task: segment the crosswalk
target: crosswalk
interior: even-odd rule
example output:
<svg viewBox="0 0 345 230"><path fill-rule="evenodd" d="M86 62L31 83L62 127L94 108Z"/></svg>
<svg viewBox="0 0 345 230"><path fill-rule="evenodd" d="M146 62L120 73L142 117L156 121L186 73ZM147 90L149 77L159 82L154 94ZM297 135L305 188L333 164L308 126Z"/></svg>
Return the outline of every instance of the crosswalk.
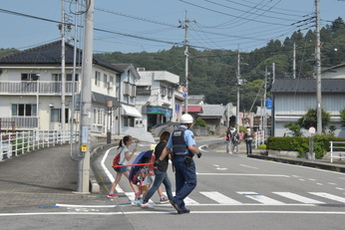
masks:
<svg viewBox="0 0 345 230"><path fill-rule="evenodd" d="M223 194L217 191L200 191L198 192L194 192L188 197L184 200L186 204L190 206L225 205L230 205L228 206L236 205L240 206L251 205L283 206L311 206L323 204L345 204L345 195L341 196L323 192L306 192L303 194L299 194L291 192L271 192L267 194L262 194L252 191L239 191L235 192L231 195L227 194ZM134 200L134 192L125 192L126 195L130 200ZM148 202L153 205L163 205L165 204L155 203L152 199Z"/></svg>

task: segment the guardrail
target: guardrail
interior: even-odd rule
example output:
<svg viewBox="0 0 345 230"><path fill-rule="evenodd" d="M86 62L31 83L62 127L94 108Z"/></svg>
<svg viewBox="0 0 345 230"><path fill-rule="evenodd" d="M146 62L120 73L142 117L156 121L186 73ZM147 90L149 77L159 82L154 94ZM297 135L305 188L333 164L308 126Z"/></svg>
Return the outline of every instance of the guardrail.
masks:
<svg viewBox="0 0 345 230"><path fill-rule="evenodd" d="M62 132L61 130L42 130L38 131L27 131L8 133L0 133L0 161L3 161L4 157L10 158L17 155L26 153L37 149L49 147L54 146L58 144L70 143L70 139L71 135L70 131L66 131ZM72 142L75 143L79 141L79 136L77 131L72 136Z"/></svg>
<svg viewBox="0 0 345 230"><path fill-rule="evenodd" d="M337 141L330 141L330 160L332 164L333 162L333 158L344 159L345 159L345 142ZM337 153L337 155L336 156L332 154Z"/></svg>

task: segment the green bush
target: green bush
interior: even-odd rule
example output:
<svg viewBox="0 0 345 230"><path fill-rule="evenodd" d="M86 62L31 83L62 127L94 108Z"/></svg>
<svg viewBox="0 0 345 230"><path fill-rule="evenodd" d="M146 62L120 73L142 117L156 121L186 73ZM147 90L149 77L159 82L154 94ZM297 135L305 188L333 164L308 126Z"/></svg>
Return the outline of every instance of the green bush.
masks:
<svg viewBox="0 0 345 230"><path fill-rule="evenodd" d="M207 123L202 119L201 118L197 118L195 122L195 125L202 127L207 127Z"/></svg>
<svg viewBox="0 0 345 230"><path fill-rule="evenodd" d="M268 147L264 144L262 144L258 146L258 149L261 149L266 150L267 148Z"/></svg>
<svg viewBox="0 0 345 230"><path fill-rule="evenodd" d="M309 152L309 137L269 137L267 141L267 149L276 150L295 151L299 151L299 157L305 157L306 153ZM345 141L345 139L343 138L339 138L327 135L315 135L314 138L314 144L313 146L315 154L315 158L317 159L321 159L328 152L326 151L330 151L329 146L330 148L330 141Z"/></svg>

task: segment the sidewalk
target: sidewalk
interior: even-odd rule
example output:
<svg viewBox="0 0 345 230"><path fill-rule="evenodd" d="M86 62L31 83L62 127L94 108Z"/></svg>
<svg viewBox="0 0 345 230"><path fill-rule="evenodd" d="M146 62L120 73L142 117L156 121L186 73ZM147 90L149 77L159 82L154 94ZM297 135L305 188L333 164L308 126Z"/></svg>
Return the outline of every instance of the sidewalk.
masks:
<svg viewBox="0 0 345 230"><path fill-rule="evenodd" d="M69 153L69 145L56 145L58 146L38 150L11 158L4 161L0 162L0 205L1 211L8 211L9 208L24 207L42 207L53 206L58 203L62 203L85 204L90 200L94 199L94 196L77 194L78 168L78 162L71 159Z"/></svg>

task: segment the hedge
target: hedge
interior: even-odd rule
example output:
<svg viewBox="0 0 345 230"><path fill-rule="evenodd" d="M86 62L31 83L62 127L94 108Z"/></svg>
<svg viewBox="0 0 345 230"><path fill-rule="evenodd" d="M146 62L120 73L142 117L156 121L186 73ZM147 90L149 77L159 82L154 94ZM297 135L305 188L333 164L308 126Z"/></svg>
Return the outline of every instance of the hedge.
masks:
<svg viewBox="0 0 345 230"><path fill-rule="evenodd" d="M275 150L292 151L299 151L299 157L303 157L303 159L308 151L309 153L309 137L269 137L267 141L267 149ZM329 150L330 152L330 141L345 141L345 138L341 138L325 135L315 135L314 138L314 150L316 159L321 159Z"/></svg>

